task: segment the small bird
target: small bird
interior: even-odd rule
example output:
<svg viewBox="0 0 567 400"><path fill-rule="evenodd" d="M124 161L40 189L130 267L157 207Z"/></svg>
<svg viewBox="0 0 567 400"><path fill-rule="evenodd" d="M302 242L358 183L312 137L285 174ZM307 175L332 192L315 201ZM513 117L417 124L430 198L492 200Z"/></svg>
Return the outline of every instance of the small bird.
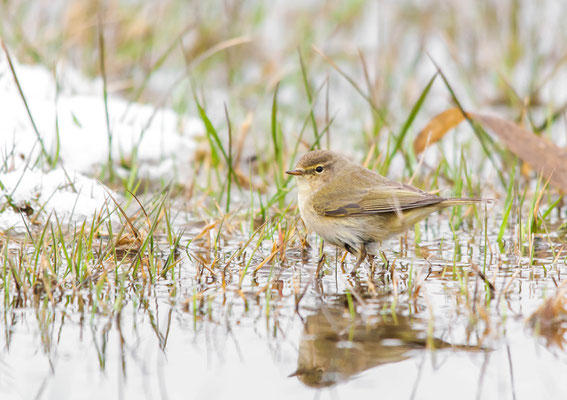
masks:
<svg viewBox="0 0 567 400"><path fill-rule="evenodd" d="M315 150L304 154L299 160L294 170L285 173L296 176L298 189L298 203L301 216L307 228L315 232L325 241L346 250L357 257L352 274L354 274L367 255L377 255L381 242L406 230L432 213L449 206L476 203L483 200L472 198L444 198L423 191L412 186L392 181L385 177L349 160L341 155L327 150Z"/></svg>

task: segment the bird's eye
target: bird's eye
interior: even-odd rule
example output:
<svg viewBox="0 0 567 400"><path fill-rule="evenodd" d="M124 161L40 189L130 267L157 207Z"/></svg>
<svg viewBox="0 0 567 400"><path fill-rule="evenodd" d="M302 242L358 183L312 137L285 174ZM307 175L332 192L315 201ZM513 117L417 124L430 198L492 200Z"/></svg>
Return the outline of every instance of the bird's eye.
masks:
<svg viewBox="0 0 567 400"><path fill-rule="evenodd" d="M315 170L318 174L319 173L323 172L323 166L317 166Z"/></svg>

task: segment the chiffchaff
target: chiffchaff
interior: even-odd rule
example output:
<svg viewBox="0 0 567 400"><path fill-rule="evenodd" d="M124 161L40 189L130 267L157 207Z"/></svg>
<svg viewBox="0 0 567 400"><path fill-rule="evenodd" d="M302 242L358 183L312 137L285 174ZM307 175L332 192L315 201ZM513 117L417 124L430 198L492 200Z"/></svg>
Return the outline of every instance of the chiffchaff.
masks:
<svg viewBox="0 0 567 400"><path fill-rule="evenodd" d="M392 181L334 152L323 150L315 150L307 153L300 158L295 169L285 173L297 176L298 202L301 216L307 228L315 232L324 240L349 252L358 256L353 272L354 275L367 254L376 255L383 240L403 232L432 213L449 206L475 203L483 200L467 198L445 198L434 195L408 185Z"/></svg>

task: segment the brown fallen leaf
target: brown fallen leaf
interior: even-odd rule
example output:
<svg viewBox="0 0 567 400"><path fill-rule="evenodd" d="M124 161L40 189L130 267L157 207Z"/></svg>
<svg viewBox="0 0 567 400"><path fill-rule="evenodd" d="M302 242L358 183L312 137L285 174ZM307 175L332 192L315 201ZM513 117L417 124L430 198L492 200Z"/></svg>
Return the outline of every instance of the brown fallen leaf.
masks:
<svg viewBox="0 0 567 400"><path fill-rule="evenodd" d="M429 122L419 133L414 142L414 151L416 155L423 152L426 148L440 140L444 137L447 132L455 127L465 119L465 117L459 108L455 107L447 110L437 115L432 119Z"/></svg>
<svg viewBox="0 0 567 400"><path fill-rule="evenodd" d="M558 146L544 138L536 135L532 132L512 122L504 120L500 118L475 113L471 116L478 122L486 128L496 134L508 149L533 168L542 173L545 177L550 179L550 183L564 192L567 192L567 150Z"/></svg>
<svg viewBox="0 0 567 400"><path fill-rule="evenodd" d="M549 179L551 184L563 192L567 192L567 150L556 145L526 129L512 122L497 117L467 112L467 116L473 119L490 132L497 136L507 149L518 156L522 160ZM446 133L465 119L465 117L459 108L453 108L443 112L432 119L422 131L420 131L414 142L414 149L417 155L427 147L443 138Z"/></svg>

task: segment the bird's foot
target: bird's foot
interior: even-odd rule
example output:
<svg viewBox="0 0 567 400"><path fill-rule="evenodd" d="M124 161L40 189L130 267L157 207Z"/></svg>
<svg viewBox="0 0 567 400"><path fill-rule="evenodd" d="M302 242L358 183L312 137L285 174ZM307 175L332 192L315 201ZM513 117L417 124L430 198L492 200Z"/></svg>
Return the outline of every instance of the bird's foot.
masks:
<svg viewBox="0 0 567 400"><path fill-rule="evenodd" d="M352 271L351 270L351 275L352 277L356 277L357 272L358 268L365 259L367 255L367 253L365 245L362 245L359 250L358 256L354 267Z"/></svg>

